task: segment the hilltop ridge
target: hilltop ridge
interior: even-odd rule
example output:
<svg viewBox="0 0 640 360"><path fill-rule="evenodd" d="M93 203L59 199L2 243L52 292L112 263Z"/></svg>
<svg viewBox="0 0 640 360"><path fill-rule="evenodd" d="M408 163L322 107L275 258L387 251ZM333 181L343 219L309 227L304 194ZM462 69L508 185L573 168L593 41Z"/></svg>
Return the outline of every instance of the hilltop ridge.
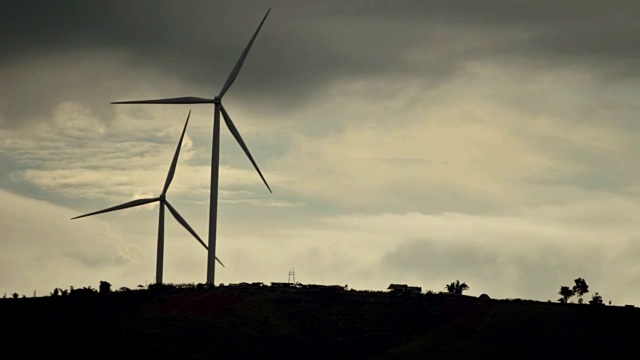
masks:
<svg viewBox="0 0 640 360"><path fill-rule="evenodd" d="M637 308L597 305L564 304L521 300L500 300L460 295L363 291L329 288L286 288L270 286L197 287L157 286L149 289L102 293L87 291L74 295L0 300L0 315L8 332L5 343L18 349L25 340L39 339L63 349L86 349L122 359L155 357L159 359L244 358L268 357L317 359L336 358L365 359L417 359L421 358L452 359L526 358L574 356L588 358L607 355L613 349L630 349L636 341L636 325L640 319L640 312ZM29 354L52 355L54 349L45 346L29 349ZM69 353L67 357L86 356L83 352Z"/></svg>

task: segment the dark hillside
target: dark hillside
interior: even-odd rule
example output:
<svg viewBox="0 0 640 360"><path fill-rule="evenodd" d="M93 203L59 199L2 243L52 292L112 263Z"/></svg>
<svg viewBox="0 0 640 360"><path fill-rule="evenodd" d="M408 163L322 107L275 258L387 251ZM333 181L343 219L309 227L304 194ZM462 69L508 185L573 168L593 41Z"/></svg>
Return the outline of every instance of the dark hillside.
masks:
<svg viewBox="0 0 640 360"><path fill-rule="evenodd" d="M178 288L169 287L102 294L88 292L81 295L0 300L0 313L4 330L4 354L14 349L25 355L53 355L64 349L65 358L86 358L89 353L121 359L132 358L181 359L283 358L316 359L338 358L361 359L423 359L558 358L608 358L612 349L632 349L637 340L640 312L637 308L499 300L480 300L473 297L438 294L395 294L378 292L331 290L281 289L263 286L242 288L219 287L214 289ZM26 348L25 341L33 345Z"/></svg>

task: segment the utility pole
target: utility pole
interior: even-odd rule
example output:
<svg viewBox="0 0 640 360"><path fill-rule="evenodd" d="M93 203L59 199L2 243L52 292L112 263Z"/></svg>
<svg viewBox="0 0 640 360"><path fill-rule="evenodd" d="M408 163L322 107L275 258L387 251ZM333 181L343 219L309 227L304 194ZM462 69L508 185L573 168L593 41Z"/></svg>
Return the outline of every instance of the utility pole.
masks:
<svg viewBox="0 0 640 360"><path fill-rule="evenodd" d="M288 284L289 283L294 284L294 286L296 282L295 279L295 271L293 267L289 270ZM292 281L293 279L293 283Z"/></svg>

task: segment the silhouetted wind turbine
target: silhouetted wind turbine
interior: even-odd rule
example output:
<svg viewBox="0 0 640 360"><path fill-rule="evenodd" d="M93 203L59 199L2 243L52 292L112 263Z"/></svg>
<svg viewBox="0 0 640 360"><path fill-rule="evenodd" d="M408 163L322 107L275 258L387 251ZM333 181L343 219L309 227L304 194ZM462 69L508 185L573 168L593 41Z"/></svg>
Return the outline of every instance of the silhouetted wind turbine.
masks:
<svg viewBox="0 0 640 360"><path fill-rule="evenodd" d="M190 111L175 152L162 192L160 196L153 198L137 199L126 203L72 218L76 219L93 215L114 211L133 207L148 204L154 202L159 202L159 219L158 234L157 253L156 276L156 284L162 284L163 266L164 238L164 209L165 205L176 220L188 231L208 250L207 246L198 235L170 203L166 199L166 194L174 176L180 150L190 116ZM217 257L215 258L224 268L224 266Z"/></svg>
<svg viewBox="0 0 640 360"><path fill-rule="evenodd" d="M114 102L111 104L214 104L213 131L211 168L210 203L209 234L209 241L207 267L207 284L214 284L215 272L215 262L217 219L218 184L219 170L220 116L221 112L227 127L244 151L270 192L271 190L241 136L221 102L223 96L231 86L237 77L251 47L270 11L270 8L264 16L258 27L229 75L220 92L215 98L183 97L151 100L123 101Z"/></svg>

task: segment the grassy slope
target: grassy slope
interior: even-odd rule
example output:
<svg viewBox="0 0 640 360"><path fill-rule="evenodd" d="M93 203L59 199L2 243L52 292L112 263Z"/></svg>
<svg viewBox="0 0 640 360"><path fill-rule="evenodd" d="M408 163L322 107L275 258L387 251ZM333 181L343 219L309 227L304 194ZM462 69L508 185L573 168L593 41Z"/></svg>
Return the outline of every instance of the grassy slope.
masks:
<svg viewBox="0 0 640 360"><path fill-rule="evenodd" d="M24 354L52 355L65 348L67 357L82 357L88 353L123 358L155 357L162 359L246 358L267 357L290 358L411 359L557 358L561 357L590 358L606 354L613 349L631 349L637 338L636 325L640 317L640 309L570 304L565 305L527 301L482 301L472 298L441 295L395 296L391 294L349 291L330 293L297 290L278 290L265 287L257 289L218 288L204 291L170 289L151 291L143 290L88 296L50 297L0 300L0 318L8 334L4 335L5 352L14 347ZM21 343L35 339L27 349Z"/></svg>

